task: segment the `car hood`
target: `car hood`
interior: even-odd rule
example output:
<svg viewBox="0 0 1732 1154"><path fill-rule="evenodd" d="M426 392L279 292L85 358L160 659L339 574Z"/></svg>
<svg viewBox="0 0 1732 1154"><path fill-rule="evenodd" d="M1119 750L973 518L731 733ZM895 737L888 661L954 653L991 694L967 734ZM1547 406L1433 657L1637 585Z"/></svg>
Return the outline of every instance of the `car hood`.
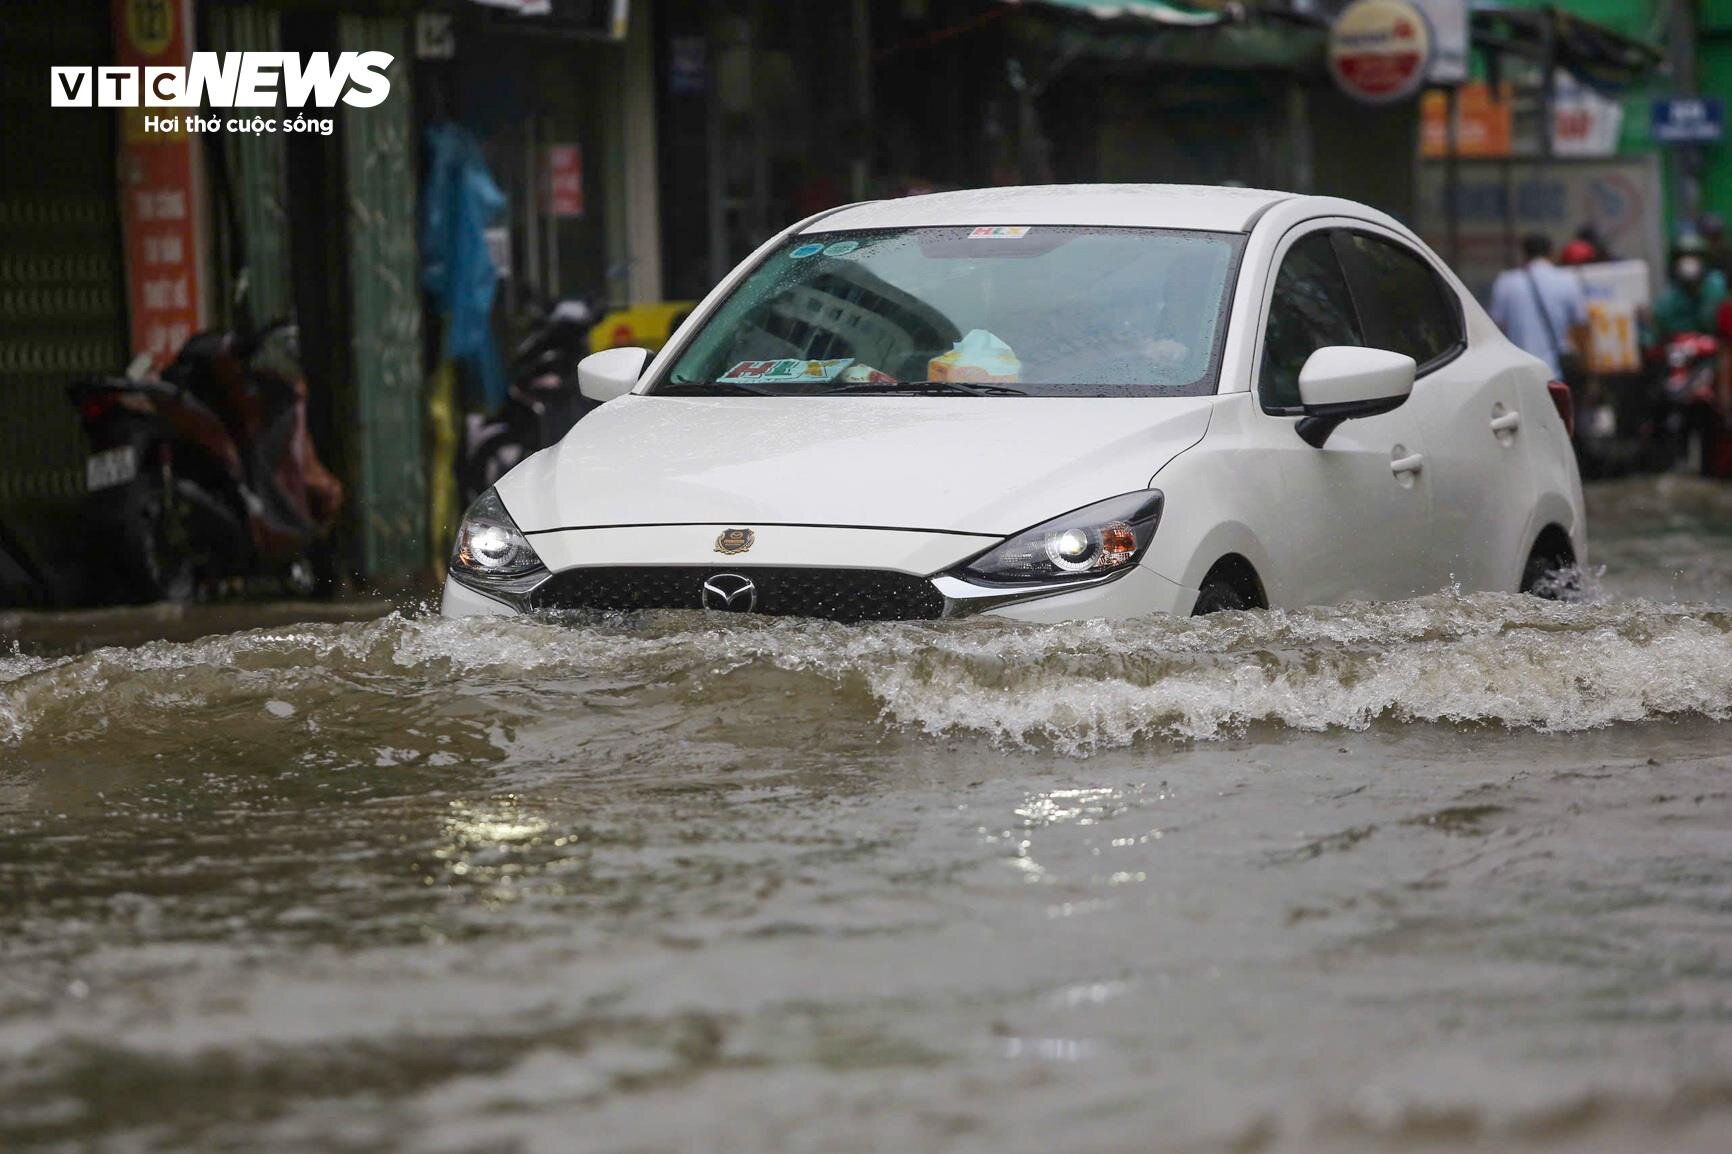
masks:
<svg viewBox="0 0 1732 1154"><path fill-rule="evenodd" d="M904 528L1003 536L1096 500L1143 488L1171 458L1202 439L1213 398L751 397L663 397L627 395L592 411L558 444L531 457L500 481L497 492L524 531L653 524L783 524Z"/></svg>

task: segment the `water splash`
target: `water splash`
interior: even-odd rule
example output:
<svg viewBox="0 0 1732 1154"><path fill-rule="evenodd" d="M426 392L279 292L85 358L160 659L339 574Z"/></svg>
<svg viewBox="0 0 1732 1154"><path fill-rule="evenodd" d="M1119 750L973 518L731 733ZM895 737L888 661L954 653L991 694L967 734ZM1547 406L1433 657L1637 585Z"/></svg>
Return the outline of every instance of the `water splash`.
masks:
<svg viewBox="0 0 1732 1154"><path fill-rule="evenodd" d="M1041 744L1072 754L1152 740L1212 740L1264 725L1295 730L1362 729L1381 721L1506 726L1565 732L1686 715L1732 717L1732 611L1650 603L1555 604L1513 595L1442 595L1391 604L1040 626L986 620L845 627L814 621L762 620L721 624L697 614L671 613L556 622L521 619L456 621L395 615L369 623L267 629L181 644L162 642L59 659L0 657L0 741L12 744L64 737L53 726L155 726L253 701L276 716L315 719L344 691L416 702L423 713L477 698L510 703L521 717L570 712L604 694L614 710L699 711L724 704L732 717L776 733L791 690L842 717L934 736L976 735L1011 745Z"/></svg>

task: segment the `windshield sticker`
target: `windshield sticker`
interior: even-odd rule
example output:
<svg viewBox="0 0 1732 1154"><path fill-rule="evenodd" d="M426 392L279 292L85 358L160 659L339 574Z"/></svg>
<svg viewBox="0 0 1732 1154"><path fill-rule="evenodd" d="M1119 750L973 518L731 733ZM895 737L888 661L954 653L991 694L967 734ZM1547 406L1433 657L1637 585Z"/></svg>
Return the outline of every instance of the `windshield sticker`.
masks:
<svg viewBox="0 0 1732 1154"><path fill-rule="evenodd" d="M873 366L862 363L855 363L843 372L838 379L844 383L857 383L892 384L897 383L897 378Z"/></svg>
<svg viewBox="0 0 1732 1154"><path fill-rule="evenodd" d="M857 250L860 246L858 241L852 240L845 240L832 243L823 249L824 255L835 258L845 256Z"/></svg>
<svg viewBox="0 0 1732 1154"><path fill-rule="evenodd" d="M717 379L721 383L830 382L855 362L853 357L827 360L778 359L772 360L744 361L737 363Z"/></svg>
<svg viewBox="0 0 1732 1154"><path fill-rule="evenodd" d="M789 253L790 259L805 259L816 255L824 250L824 245L816 243L806 243L798 246Z"/></svg>
<svg viewBox="0 0 1732 1154"><path fill-rule="evenodd" d="M973 229L968 239L1023 239L1031 230L1031 226L981 226Z"/></svg>

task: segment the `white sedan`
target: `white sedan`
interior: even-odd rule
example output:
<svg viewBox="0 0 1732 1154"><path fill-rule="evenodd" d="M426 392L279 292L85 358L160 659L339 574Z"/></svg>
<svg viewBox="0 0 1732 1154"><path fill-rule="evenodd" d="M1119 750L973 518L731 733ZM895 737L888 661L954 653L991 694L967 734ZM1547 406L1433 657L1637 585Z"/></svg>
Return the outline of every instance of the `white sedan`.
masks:
<svg viewBox="0 0 1732 1154"><path fill-rule="evenodd" d="M558 444L525 460L468 510L453 551L442 607L448 616L563 610L698 609L862 621L990 614L1039 621L1395 599L1444 589L1550 592L1584 559L1584 510L1570 436L1570 394L1539 361L1508 342L1440 258L1392 217L1346 200L1242 189L1174 186L1053 186L948 193L847 206L806 219L762 246L709 295L659 355L622 348L591 355L578 369L582 392L603 403Z"/></svg>

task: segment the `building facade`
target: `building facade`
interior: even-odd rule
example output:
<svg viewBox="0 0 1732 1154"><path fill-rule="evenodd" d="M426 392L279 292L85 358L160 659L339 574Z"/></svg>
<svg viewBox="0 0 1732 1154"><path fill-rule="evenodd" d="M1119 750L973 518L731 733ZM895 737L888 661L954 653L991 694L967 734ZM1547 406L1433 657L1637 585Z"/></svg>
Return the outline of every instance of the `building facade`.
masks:
<svg viewBox="0 0 1732 1154"><path fill-rule="evenodd" d="M105 0L84 9L26 6L0 42L0 550L25 558L61 599L77 599L90 544L71 531L84 496L84 440L63 389L76 376L120 371L136 351L179 331L144 314L182 300L160 277L141 285L135 121L122 109L50 107L48 64L108 64L159 44L164 12L180 22L185 50L389 53L390 98L375 107L335 109L329 134L204 133L187 142L189 260L197 273L184 305L203 325L235 325L242 270L253 317L294 316L300 325L315 438L353 497L338 534L348 570L369 586L413 583L437 568L453 517L452 462L462 410L485 404L472 364L447 358L448 316L422 289L429 130L452 126L473 141L502 203L484 229L498 276L489 324L502 357L535 310L568 295L614 306L697 298L775 229L818 210L858 199L945 188L1062 181L1162 181L1273 186L1361 199L1450 239L1424 218L1440 200L1419 157L1420 101L1358 105L1336 90L1325 64L1334 0L1118 0L263 0ZM1695 5L1700 89L1724 84L1732 64L1732 0ZM1633 38L1664 36L1665 0L1582 0L1565 6ZM1725 149L1700 156L1703 205L1732 211ZM1619 151L1654 152L1636 136L1651 88L1630 90ZM1480 45L1477 68L1507 56Z"/></svg>

